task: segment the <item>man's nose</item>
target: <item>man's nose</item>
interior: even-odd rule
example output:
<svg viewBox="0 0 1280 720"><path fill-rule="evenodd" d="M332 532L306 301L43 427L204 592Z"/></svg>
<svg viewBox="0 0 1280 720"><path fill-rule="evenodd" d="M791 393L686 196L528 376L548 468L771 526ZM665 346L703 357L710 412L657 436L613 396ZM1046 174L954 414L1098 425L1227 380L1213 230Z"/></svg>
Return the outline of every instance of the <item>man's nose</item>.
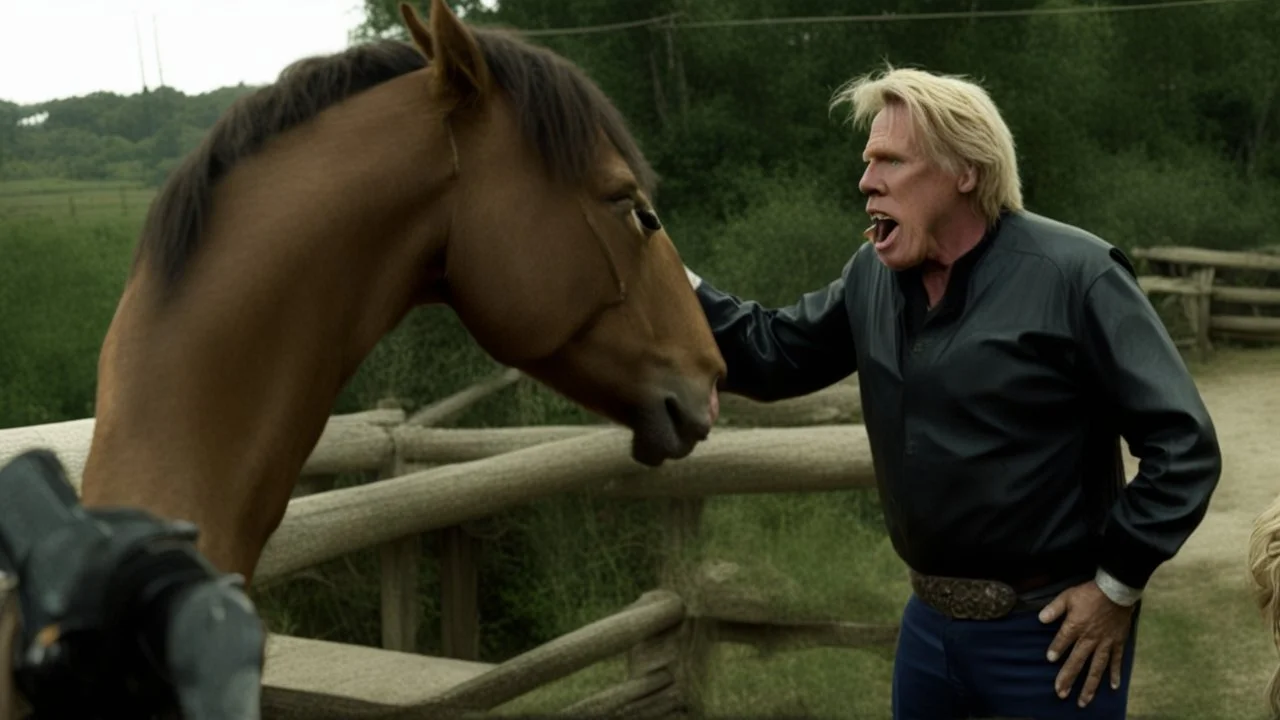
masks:
<svg viewBox="0 0 1280 720"><path fill-rule="evenodd" d="M863 195L870 196L876 195L880 193L880 185L874 174L873 166L869 165L861 176L858 186L860 191Z"/></svg>

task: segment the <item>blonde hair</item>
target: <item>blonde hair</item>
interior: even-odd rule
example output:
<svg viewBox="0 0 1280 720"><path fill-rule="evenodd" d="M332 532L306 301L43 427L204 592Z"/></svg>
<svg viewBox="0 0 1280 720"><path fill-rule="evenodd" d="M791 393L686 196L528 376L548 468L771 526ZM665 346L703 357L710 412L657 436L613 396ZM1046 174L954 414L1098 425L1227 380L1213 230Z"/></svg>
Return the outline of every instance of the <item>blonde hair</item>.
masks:
<svg viewBox="0 0 1280 720"><path fill-rule="evenodd" d="M936 74L914 69L895 69L890 66L880 74L872 73L850 80L836 91L831 102L831 109L847 101L851 106L849 120L858 128L866 127L877 113L892 101L906 106L915 126L918 138L929 157L950 172L959 172L966 166L973 166L977 172L977 182L973 192L974 203L990 224L1005 210L1017 211L1024 209L1013 137L995 104L981 86L961 76Z"/></svg>
<svg viewBox="0 0 1280 720"><path fill-rule="evenodd" d="M1280 496L1278 496L1265 511L1255 519L1249 547L1249 567L1254 585L1254 599L1267 625L1278 652L1280 652ZM1280 668L1277 669L1265 691L1272 718L1280 718Z"/></svg>

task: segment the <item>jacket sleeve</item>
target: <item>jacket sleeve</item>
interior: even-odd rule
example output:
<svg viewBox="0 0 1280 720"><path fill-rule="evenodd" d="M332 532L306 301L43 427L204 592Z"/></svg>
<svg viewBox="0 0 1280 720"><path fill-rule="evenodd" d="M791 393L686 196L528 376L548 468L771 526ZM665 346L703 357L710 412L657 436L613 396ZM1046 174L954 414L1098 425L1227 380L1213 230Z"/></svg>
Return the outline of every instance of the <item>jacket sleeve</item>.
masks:
<svg viewBox="0 0 1280 720"><path fill-rule="evenodd" d="M1113 251L1116 263L1094 279L1085 292L1083 317L1084 355L1090 367L1090 378L1111 401L1119 431L1140 463L1136 476L1119 494L1104 527L1099 565L1103 571L1130 588L1143 589L1158 566L1174 556L1203 519L1221 473L1221 456L1215 428L1194 382L1165 327L1137 283L1127 259Z"/></svg>
<svg viewBox="0 0 1280 720"><path fill-rule="evenodd" d="M762 401L772 401L805 395L824 388L852 374L856 369L853 338L844 295L851 259L840 277L821 289L804 294L795 304L780 308L767 308L754 301L744 300L715 288L690 271L689 276L727 366L727 374L720 386L720 390Z"/></svg>

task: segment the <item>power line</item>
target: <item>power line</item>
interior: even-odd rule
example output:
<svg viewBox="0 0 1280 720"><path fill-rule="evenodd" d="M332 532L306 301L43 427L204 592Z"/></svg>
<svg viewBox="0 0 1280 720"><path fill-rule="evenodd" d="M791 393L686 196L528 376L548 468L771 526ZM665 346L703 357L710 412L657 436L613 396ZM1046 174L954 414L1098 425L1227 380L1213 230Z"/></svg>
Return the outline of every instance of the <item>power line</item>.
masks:
<svg viewBox="0 0 1280 720"><path fill-rule="evenodd" d="M863 23L950 19L971 19L1060 15L1113 13L1133 11L1155 10L1234 3L1253 2L1257 0L1172 0L1163 2L1116 6L1077 6L1071 7L910 13L886 13L873 15L820 16L708 21L699 21L675 24L678 28L738 27L756 25L774 25L812 23Z"/></svg>
<svg viewBox="0 0 1280 720"><path fill-rule="evenodd" d="M561 28L526 30L518 30L520 34L528 36L586 34L621 30L668 22L678 16L678 12L671 14L638 20L591 26L567 28Z"/></svg>
<svg viewBox="0 0 1280 720"><path fill-rule="evenodd" d="M905 13L890 13L851 15L783 17L678 22L679 12L633 21L579 27L518 30L522 35L534 36L577 35L617 31L662 24L671 29L691 29L833 23L873 23L956 19L960 20L1017 17L1115 13L1159 10L1253 2L1258 0L1168 0L1132 5L1104 5L1046 8Z"/></svg>

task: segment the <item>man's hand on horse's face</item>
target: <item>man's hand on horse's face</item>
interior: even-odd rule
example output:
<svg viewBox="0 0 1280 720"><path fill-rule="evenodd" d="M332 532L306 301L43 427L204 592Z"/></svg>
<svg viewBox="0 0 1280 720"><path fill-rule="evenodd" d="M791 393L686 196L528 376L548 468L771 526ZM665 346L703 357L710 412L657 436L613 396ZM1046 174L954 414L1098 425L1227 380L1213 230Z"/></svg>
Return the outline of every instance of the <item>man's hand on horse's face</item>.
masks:
<svg viewBox="0 0 1280 720"><path fill-rule="evenodd" d="M1040 612L1040 621L1048 623L1066 615L1048 650L1047 657L1050 662L1056 662L1070 647L1071 651L1055 680L1055 693L1062 698L1066 698L1086 662L1090 662L1088 675L1079 699L1079 707L1084 707L1092 700L1105 672L1110 668L1110 684L1113 689L1119 688L1124 650L1131 626L1132 606L1120 606L1105 595L1093 579L1062 592Z"/></svg>

